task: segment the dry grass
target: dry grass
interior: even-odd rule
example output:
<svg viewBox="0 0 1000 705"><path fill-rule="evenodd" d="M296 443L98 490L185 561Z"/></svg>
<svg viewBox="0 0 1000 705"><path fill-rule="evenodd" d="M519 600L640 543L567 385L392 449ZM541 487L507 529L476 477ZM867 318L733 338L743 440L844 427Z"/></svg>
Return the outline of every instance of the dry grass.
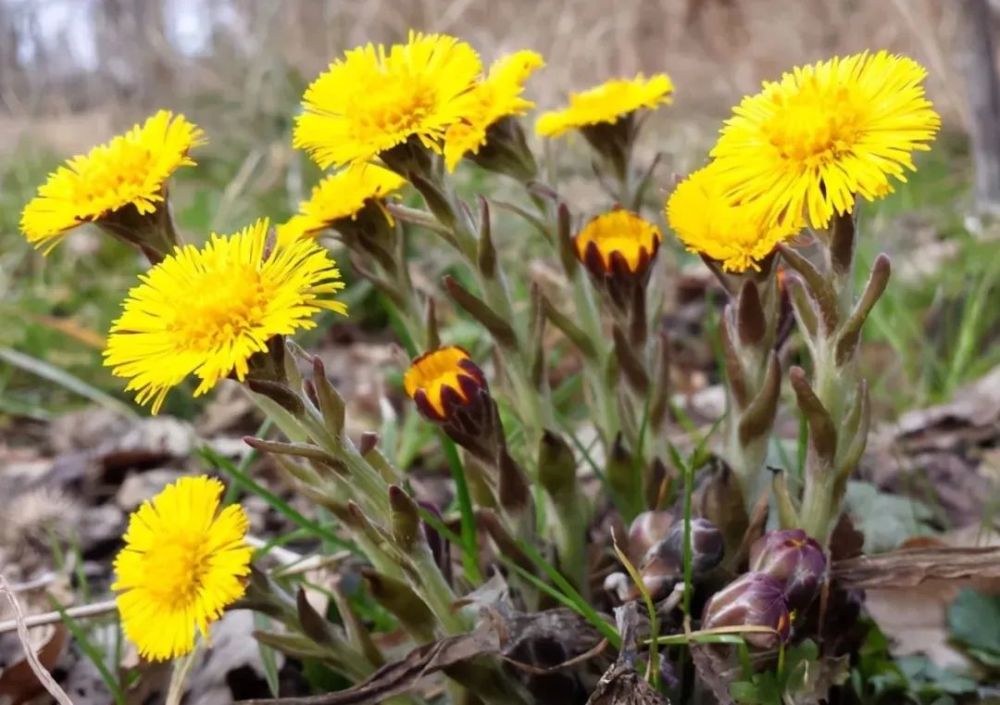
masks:
<svg viewBox="0 0 1000 705"><path fill-rule="evenodd" d="M962 124L961 87L947 57L954 32L954 4L928 0L620 0L616 2L597 0L416 0L404 3L393 0L249 0L245 2L208 3L210 18L217 27L210 54L197 57L183 56L168 40L157 0L115 1L120 11L98 24L101 69L86 75L75 74L60 55L47 56L29 70L0 66L0 132L5 135L0 152L24 139L50 144L61 153L87 147L155 106L166 105L210 111L204 97L226 109L220 117L227 126L267 132L292 106L302 86L343 49L365 42L399 40L411 28L452 33L470 40L488 59L517 48L534 48L548 57L548 68L534 80L534 93L542 107L558 103L566 90L585 86L614 74L668 70L677 84L677 100L664 122L673 138L697 153L710 139L729 106L760 83L795 64L838 53L882 47L911 54L931 69L928 89L953 127ZM35 3L20 3L4 11L29 24Z"/></svg>

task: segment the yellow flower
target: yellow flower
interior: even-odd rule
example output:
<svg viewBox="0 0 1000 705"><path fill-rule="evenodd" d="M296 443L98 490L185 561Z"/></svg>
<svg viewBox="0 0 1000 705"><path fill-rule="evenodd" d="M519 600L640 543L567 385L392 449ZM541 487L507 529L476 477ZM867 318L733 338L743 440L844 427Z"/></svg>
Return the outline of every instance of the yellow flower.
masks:
<svg viewBox="0 0 1000 705"><path fill-rule="evenodd" d="M336 227L336 222L345 219L355 220L366 205L373 203L381 205L381 200L402 188L406 183L404 179L388 169L372 164L358 164L326 177L314 187L309 200L299 203L299 213L277 228L279 240L284 241L304 236L314 236L324 229ZM391 216L383 209L386 219L391 223Z"/></svg>
<svg viewBox="0 0 1000 705"><path fill-rule="evenodd" d="M442 421L452 416L456 408L474 403L480 390L486 389L487 383L482 372L472 361L468 353L459 346L446 346L424 354L414 360L404 376L404 387L406 392L416 403L421 412L433 420Z"/></svg>
<svg viewBox="0 0 1000 705"><path fill-rule="evenodd" d="M881 51L876 54L863 53L796 68L776 82L765 82L761 93L744 98L725 125L713 153L728 196L739 203L761 198L766 220L784 225L795 222L803 214L814 228L826 228L835 212L845 214L853 209L856 195L873 200L891 191L890 175L905 182L905 169L913 170L912 151L927 150L939 127L941 120L924 94L925 69L911 59Z"/></svg>
<svg viewBox="0 0 1000 705"><path fill-rule="evenodd" d="M269 338L316 326L311 317L323 308L344 314L347 306L330 297L344 286L337 267L325 249L309 238L268 246L268 220L262 219L232 236L213 235L201 250L191 245L179 248L140 278L142 282L130 291L120 318L113 324L105 354L105 365L113 367L113 374L130 379L126 389L137 391L137 402L144 404L152 400L152 413L157 413L168 391L192 373L201 379L194 396L203 395L229 374L244 381L252 354L266 351Z"/></svg>
<svg viewBox="0 0 1000 705"><path fill-rule="evenodd" d="M647 79L640 73L633 79L614 79L580 93L571 93L569 105L565 109L543 113L536 122L536 133L545 137L557 137L568 131L605 123L616 123L622 118L640 109L655 109L662 104L670 104L674 85L666 74L656 74Z"/></svg>
<svg viewBox="0 0 1000 705"><path fill-rule="evenodd" d="M156 211L165 198L166 181L177 168L196 164L187 154L193 147L203 143L203 131L180 115L162 110L146 120L142 126L136 125L126 133L115 137L109 142L95 147L87 154L74 157L51 174L22 212L20 227L30 243L49 251L73 228L83 223L100 221L127 208L145 216Z"/></svg>
<svg viewBox="0 0 1000 705"><path fill-rule="evenodd" d="M645 273L656 254L663 235L657 227L628 210L617 208L609 212L599 215L586 224L573 241L578 258L597 276L614 274L639 275Z"/></svg>
<svg viewBox="0 0 1000 705"><path fill-rule="evenodd" d="M700 253L720 262L726 271L743 272L749 268L758 269L757 262L768 255L777 244L794 236L801 227L801 221L787 225L770 225L765 222L760 208L749 205L735 205L726 196L721 185L717 168L714 163L693 173L678 185L666 203L666 219L689 251Z"/></svg>
<svg viewBox="0 0 1000 705"><path fill-rule="evenodd" d="M446 35L411 33L408 42L389 47L368 45L351 50L335 62L308 87L303 102L305 112L297 118L294 133L294 146L308 151L318 164L324 168L371 160L387 150L415 138L428 148L436 150L448 127L462 117L462 97L473 88L482 68L478 54L466 43Z"/></svg>
<svg viewBox="0 0 1000 705"><path fill-rule="evenodd" d="M114 562L116 580L112 587L118 594L116 600L125 634L136 646L143 657L153 660L166 660L186 654L194 648L196 632L207 638L209 624L219 619L224 609L245 594L245 579L249 574L252 549L246 542L248 518L239 504L219 509L224 486L217 480L201 476L181 478L144 503L131 515L124 539L125 545Z"/></svg>
<svg viewBox="0 0 1000 705"><path fill-rule="evenodd" d="M524 83L533 72L544 65L543 56L533 51L523 50L503 57L492 64L488 76L476 85L474 89L462 97L462 119L450 126L446 132L443 151L448 170L453 171L462 157L469 153L476 154L487 142L487 130L503 118L524 114L535 105L521 96L524 88Z"/></svg>

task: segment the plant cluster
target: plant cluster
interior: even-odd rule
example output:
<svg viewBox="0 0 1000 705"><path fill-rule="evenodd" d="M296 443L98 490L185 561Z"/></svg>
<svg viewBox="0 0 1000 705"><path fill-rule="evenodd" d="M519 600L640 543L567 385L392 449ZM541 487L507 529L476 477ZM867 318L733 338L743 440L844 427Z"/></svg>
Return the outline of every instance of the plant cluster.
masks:
<svg viewBox="0 0 1000 705"><path fill-rule="evenodd" d="M770 669L790 640L831 664L842 648L823 628L829 611L850 600L829 584L830 541L841 517L847 480L864 452L870 420L867 386L856 365L862 327L889 281L889 258L878 256L861 291L854 287L859 203L886 196L933 139L941 122L923 92L924 69L907 57L867 52L796 68L737 105L704 165L650 210L657 163L638 164L635 147L647 114L672 102L674 86L665 74L612 80L570 97L565 108L538 116L534 131L556 151L564 139L582 135L608 200L601 208L567 202L556 183L547 183L521 119L534 105L523 96L526 81L545 63L535 51L516 51L485 68L473 46L455 37L412 33L404 44L358 46L337 59L306 89L293 143L330 171L290 220L272 227L265 217L232 235L212 234L203 245L185 244L170 219L169 180L174 170L190 166L204 134L184 117L165 111L56 170L23 211L22 229L31 243L49 249L86 222L139 250L152 265L128 295L109 335L104 361L155 415L170 392L193 376L200 396L226 378L239 382L283 437L246 439L272 459L295 492L338 519L336 542L349 547L367 594L388 620L365 620L342 598L334 621L253 558L244 510L222 502L222 483L205 477L183 478L143 505L132 517L114 570L123 630L145 659L184 658L226 608L258 609L281 627L257 634L262 642L295 657L318 659L361 689L378 680L392 662L486 628L491 611L535 615L568 608L592 632L639 663L652 691L691 698L684 648L707 643L718 668ZM373 432L352 439L345 431L346 405L321 362L291 340L326 311L346 316L341 274L321 236L333 234L354 271L383 296L412 359L401 385L416 412L438 430L456 497L449 506L426 506L413 497L408 477ZM662 216L685 248L700 255L728 297L719 323L728 412L686 457L671 440L683 423L671 389L662 266L666 251ZM498 657L502 647L441 665L452 701L507 705L540 702L536 679ZM809 433L803 477L767 471L766 456L786 380ZM520 220L519 237L536 241L561 268L561 282L522 288L528 263L509 258L492 225L498 208ZM524 196L514 204L486 193L470 204L456 194L454 174L469 163L513 181ZM459 263L433 296L414 284L413 236L426 237ZM482 327L491 344L472 351L450 341L439 322L441 295ZM639 602L648 620L629 638L604 612L616 604ZM578 360L579 372L567 388L553 385L553 340L560 354ZM422 696L401 688L371 695L416 704ZM789 364L793 336L808 362ZM412 190L423 206L405 206L399 195ZM592 446L579 440L583 425L597 434ZM564 661L580 656L569 642Z"/></svg>

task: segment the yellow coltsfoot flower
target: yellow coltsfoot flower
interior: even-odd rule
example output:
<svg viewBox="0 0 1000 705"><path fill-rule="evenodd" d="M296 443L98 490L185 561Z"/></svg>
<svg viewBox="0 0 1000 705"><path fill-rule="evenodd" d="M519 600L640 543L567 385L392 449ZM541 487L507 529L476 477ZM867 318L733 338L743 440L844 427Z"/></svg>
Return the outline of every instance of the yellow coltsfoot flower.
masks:
<svg viewBox="0 0 1000 705"><path fill-rule="evenodd" d="M744 98L725 125L712 153L728 197L736 202L760 201L767 221L783 227L795 224L803 216L813 228L826 228L835 213L846 214L853 210L857 195L872 201L892 191L890 177L905 181L905 170L913 170L912 152L926 149L940 127L940 118L924 95L923 81L927 70L911 59L881 51L874 54L866 52L795 68L776 82L765 82L760 93Z"/></svg>
<svg viewBox="0 0 1000 705"><path fill-rule="evenodd" d="M620 189L617 195L620 202L634 205L635 194L629 192L631 152L640 126L638 115L640 110L654 110L661 105L670 103L674 85L666 74L656 74L647 79L641 73L632 79L613 79L581 93L571 94L569 105L562 110L547 112L540 116L536 123L536 134L545 137L556 137L577 129L601 158L603 169L617 181Z"/></svg>
<svg viewBox="0 0 1000 705"><path fill-rule="evenodd" d="M337 229L345 221L356 222L360 220L368 222L371 216L392 224L393 219L384 206L384 200L402 188L407 182L394 172L374 164L357 164L326 177L313 188L309 200L300 202L298 213L285 223L276 227L279 241L286 242L303 237L313 237L327 229Z"/></svg>
<svg viewBox="0 0 1000 705"><path fill-rule="evenodd" d="M312 317L324 308L345 315L347 306L331 297L344 286L335 262L321 245L310 239L269 243L267 219L262 219L232 236L213 235L201 249L190 245L179 248L144 275L125 301L121 317L113 324L105 353L105 365L112 367L115 375L130 379L126 389L137 392L137 401L142 404L152 401L152 413L157 413L168 391L193 373L200 381L194 396L206 393L228 375L242 381L247 377L253 355L267 351L269 339L316 326Z"/></svg>
<svg viewBox="0 0 1000 705"><path fill-rule="evenodd" d="M163 109L127 132L72 159L52 173L23 211L20 225L28 241L48 252L72 229L84 223L96 223L115 235L141 247L155 260L168 252L174 243L173 231L165 207L167 180L177 168L196 164L188 154L192 148L204 142L203 131L182 116Z"/></svg>
<svg viewBox="0 0 1000 705"><path fill-rule="evenodd" d="M666 220L689 251L699 253L719 262L725 271L743 272L749 269L759 269L758 262L771 253L776 245L795 236L802 227L801 218L796 222L785 225L767 224L759 204L734 205L726 195L717 168L713 163L691 174L679 184L666 203Z"/></svg>
<svg viewBox="0 0 1000 705"><path fill-rule="evenodd" d="M253 550L245 541L249 523L244 510L238 505L220 506L224 486L217 480L201 476L181 478L144 503L131 515L124 539L125 545L114 562L116 580L111 588L119 593L116 599L125 635L136 645L141 656L153 660L167 660L189 653L194 647L196 635L207 638L209 625L220 618L224 609L243 596Z"/></svg>
<svg viewBox="0 0 1000 705"><path fill-rule="evenodd" d="M534 160L526 146L521 127L509 118L522 115L534 107L534 103L522 97L525 82L532 73L544 65L544 59L535 51L523 50L500 58L491 65L488 75L462 98L462 118L449 127L445 135L443 150L446 166L452 172L463 157L469 156L486 168L531 176L535 170Z"/></svg>
<svg viewBox="0 0 1000 705"><path fill-rule="evenodd" d="M303 100L304 113L297 118L293 138L294 146L307 151L322 168L370 161L401 145L414 142L437 152L448 127L463 118L463 96L473 89L482 69L480 58L470 45L453 37L437 34L427 35L411 32L407 43L388 46L370 44L347 51L343 58L337 60L308 87Z"/></svg>
<svg viewBox="0 0 1000 705"><path fill-rule="evenodd" d="M536 132L542 137L558 137L571 130L606 124L614 124L641 109L653 110L661 105L670 103L674 87L667 74L656 74L647 79L641 73L632 79L614 79L582 92L570 94L569 105L561 110L546 112L539 117L536 123Z"/></svg>

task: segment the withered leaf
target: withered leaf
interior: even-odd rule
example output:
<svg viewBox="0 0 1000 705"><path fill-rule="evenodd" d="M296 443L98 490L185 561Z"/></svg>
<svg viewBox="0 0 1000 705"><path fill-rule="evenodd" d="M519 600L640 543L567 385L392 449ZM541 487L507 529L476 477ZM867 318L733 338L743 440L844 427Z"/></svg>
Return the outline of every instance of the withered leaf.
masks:
<svg viewBox="0 0 1000 705"><path fill-rule="evenodd" d="M617 661L605 672L588 700L586 705L669 705L667 698L659 693L636 672L635 667L638 622L637 603L633 601L615 609L615 613L618 629L622 639L622 647Z"/></svg>
<svg viewBox="0 0 1000 705"><path fill-rule="evenodd" d="M410 689L417 681L426 676L479 656L499 653L500 646L499 636L495 626L486 622L471 633L449 637L414 649L403 660L383 666L365 681L351 688L336 692L307 697L251 700L243 701L249 705L359 705L363 703L379 702Z"/></svg>

